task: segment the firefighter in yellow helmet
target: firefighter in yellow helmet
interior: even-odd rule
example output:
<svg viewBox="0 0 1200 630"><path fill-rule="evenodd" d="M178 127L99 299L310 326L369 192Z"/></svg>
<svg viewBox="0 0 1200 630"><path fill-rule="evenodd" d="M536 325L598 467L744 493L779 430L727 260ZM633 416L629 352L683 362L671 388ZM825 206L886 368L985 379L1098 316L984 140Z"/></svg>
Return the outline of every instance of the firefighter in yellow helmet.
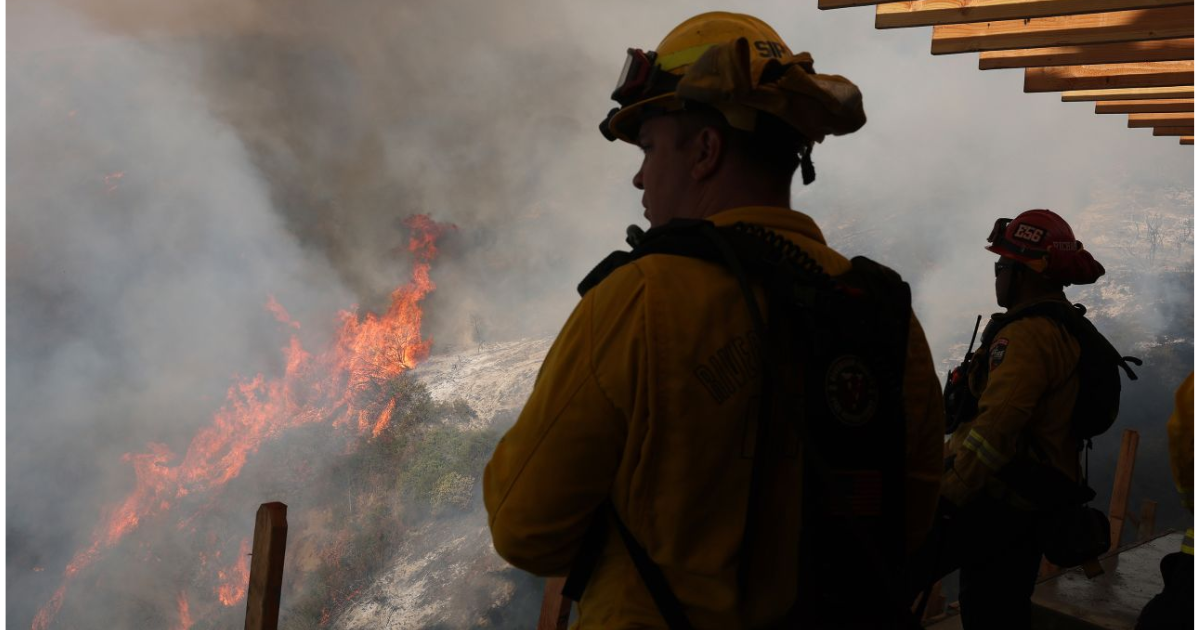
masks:
<svg viewBox="0 0 1200 630"><path fill-rule="evenodd" d="M1104 514L1084 505L1096 495L1088 486L1081 465L1081 450L1114 422L1118 410L1121 368L1134 378L1124 361L1139 362L1119 355L1086 318L1082 307L1069 304L1064 293L1065 285L1094 283L1105 271L1083 247L1065 220L1052 211L1039 209L995 222L987 249L1000 257L994 262L996 301L1006 312L994 315L984 331L978 351L951 375L946 389L950 455L942 481L943 507L935 535L940 552L938 576L960 567L960 593L963 627L1013 630L1031 627L1030 597L1043 555L1059 566L1077 566L1108 549L1109 535Z"/></svg>
<svg viewBox="0 0 1200 630"><path fill-rule="evenodd" d="M1135 630L1185 630L1193 627L1194 603L1194 528L1189 526L1182 541L1180 551L1166 555L1159 564L1164 584L1163 591L1155 596L1142 611L1135 626ZM1168 448L1171 471L1182 502L1189 512L1193 512L1194 482L1194 371L1183 382L1176 391L1174 409L1167 422Z"/></svg>
<svg viewBox="0 0 1200 630"><path fill-rule="evenodd" d="M613 97L619 104L600 127L606 137L638 145L645 156L632 184L642 192L649 233L631 227L632 252L614 252L580 284L581 300L551 348L521 416L500 442L484 473L484 499L496 551L515 566L542 576L569 575L566 591L578 600L579 628L604 628L911 627L911 613L896 575L929 528L937 500L944 422L940 389L923 331L912 313L907 285L893 272L864 259L849 260L827 246L813 218L789 208L792 176L800 165L811 182L811 146L831 135L850 133L866 122L858 89L843 77L815 73L811 55L792 53L773 29L754 17L731 13L705 13L680 24L651 53L632 49Z"/></svg>

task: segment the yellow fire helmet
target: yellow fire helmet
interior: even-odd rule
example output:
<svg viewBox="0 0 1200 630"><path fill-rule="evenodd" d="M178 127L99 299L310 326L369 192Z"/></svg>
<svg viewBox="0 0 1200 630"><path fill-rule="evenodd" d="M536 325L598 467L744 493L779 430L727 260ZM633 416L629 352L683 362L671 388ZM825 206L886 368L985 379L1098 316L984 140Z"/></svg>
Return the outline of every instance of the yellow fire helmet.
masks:
<svg viewBox="0 0 1200 630"><path fill-rule="evenodd" d="M599 128L607 139L634 143L641 122L651 117L685 109L690 101L718 109L733 128L754 132L759 112L776 117L813 142L822 142L826 135L842 135L858 130L866 121L860 90L853 83L841 76L816 74L810 53L795 55L770 26L750 15L714 11L690 18L671 31L653 52L630 49L612 98L621 106L611 110Z"/></svg>

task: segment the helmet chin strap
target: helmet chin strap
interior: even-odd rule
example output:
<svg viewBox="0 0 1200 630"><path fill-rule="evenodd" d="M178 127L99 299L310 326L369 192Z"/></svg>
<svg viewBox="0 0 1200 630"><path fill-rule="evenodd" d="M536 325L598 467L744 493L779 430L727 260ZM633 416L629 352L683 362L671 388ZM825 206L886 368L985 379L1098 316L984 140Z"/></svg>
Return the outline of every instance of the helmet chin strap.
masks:
<svg viewBox="0 0 1200 630"><path fill-rule="evenodd" d="M800 153L800 166L803 185L811 184L815 179L815 168L811 156L813 148L813 143L808 141Z"/></svg>

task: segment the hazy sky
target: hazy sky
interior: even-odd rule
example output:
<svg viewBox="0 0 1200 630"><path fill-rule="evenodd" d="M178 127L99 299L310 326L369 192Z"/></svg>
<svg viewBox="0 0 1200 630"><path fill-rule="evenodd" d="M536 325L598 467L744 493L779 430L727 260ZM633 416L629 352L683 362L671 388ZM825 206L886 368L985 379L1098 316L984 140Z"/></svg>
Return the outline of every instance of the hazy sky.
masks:
<svg viewBox="0 0 1200 630"><path fill-rule="evenodd" d="M378 308L408 272L400 219L419 211L459 227L444 239L426 322L437 347L555 333L575 302L574 285L607 251L623 247L624 226L641 222L640 193L629 184L641 157L634 147L606 142L597 131L628 47L653 48L670 28L698 11L725 8L709 2L389 1L323 3L312 0L59 0L8 5L7 313L9 621L22 626L53 589L64 564L86 540L101 510L126 493L133 477L120 455L162 441L178 452L218 406L233 374L277 373L287 333L263 307L272 295L304 324L305 343L318 347L331 334L338 307ZM774 26L793 50L812 53L817 71L851 78L863 92L868 124L854 135L829 138L814 151L818 180L794 191L794 207L815 217L837 250L879 258L909 278L936 357L967 337L973 313L992 311L991 256L981 249L993 219L1040 206L1061 212L1105 263L1139 258L1127 232L1138 215L1161 213L1173 226L1191 216L1193 148L1126 127L1126 116L1095 116L1090 103L1063 104L1057 94L1023 95L1021 70L978 71L976 55L930 56L930 28L875 31L873 7L822 12L810 1L739 4ZM1191 268L1191 245L1154 265ZM1191 309L1191 294L1172 297Z"/></svg>

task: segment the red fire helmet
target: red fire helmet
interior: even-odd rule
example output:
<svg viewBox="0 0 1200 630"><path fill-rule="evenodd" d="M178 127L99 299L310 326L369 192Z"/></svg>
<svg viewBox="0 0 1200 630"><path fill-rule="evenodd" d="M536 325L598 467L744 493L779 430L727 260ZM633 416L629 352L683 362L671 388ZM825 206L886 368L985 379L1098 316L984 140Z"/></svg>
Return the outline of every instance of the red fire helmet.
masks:
<svg viewBox="0 0 1200 630"><path fill-rule="evenodd" d="M1050 278L1065 284L1092 284L1105 272L1104 267L1085 250L1082 243L1076 239L1070 226L1062 217L1047 209L1034 209L1023 212L1014 219L998 218L989 236L987 250L1007 258L1017 261Z"/></svg>

